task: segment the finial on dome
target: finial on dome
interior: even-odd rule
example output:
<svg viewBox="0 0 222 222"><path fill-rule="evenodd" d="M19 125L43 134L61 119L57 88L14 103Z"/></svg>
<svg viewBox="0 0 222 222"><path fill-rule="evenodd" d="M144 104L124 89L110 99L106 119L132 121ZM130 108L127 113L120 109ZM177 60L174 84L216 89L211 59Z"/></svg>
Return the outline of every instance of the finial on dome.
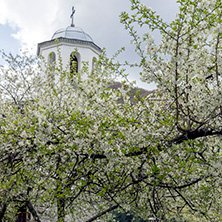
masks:
<svg viewBox="0 0 222 222"><path fill-rule="evenodd" d="M75 27L74 23L74 19L75 9L73 5L72 9L72 13L70 17L72 20L71 27Z"/></svg>

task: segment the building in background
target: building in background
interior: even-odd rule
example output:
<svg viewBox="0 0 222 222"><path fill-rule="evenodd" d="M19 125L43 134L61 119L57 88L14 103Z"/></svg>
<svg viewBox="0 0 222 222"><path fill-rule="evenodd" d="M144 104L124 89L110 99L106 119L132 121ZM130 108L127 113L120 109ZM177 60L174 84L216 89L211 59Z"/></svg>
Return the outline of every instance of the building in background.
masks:
<svg viewBox="0 0 222 222"><path fill-rule="evenodd" d="M78 72L81 68L83 62L88 62L89 66L89 71L93 70L94 65L102 51L100 47L96 45L90 35L86 33L80 28L75 26L74 22L74 18L75 10L73 6L72 13L70 17L72 20L71 25L65 28L60 29L53 34L51 40L42 42L38 44L37 55L39 56L43 56L46 61L47 61L48 65L52 65L52 70L58 61L60 55L62 60L62 62L65 69L69 65L71 73Z"/></svg>

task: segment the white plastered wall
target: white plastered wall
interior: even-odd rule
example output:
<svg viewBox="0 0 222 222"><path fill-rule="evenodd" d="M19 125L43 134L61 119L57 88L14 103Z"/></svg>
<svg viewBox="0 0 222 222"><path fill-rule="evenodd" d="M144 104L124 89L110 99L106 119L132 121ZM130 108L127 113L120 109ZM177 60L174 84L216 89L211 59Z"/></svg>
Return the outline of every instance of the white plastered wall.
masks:
<svg viewBox="0 0 222 222"><path fill-rule="evenodd" d="M47 62L48 62L49 53L54 52L56 56L56 63L58 63L59 54L59 50L62 60L64 70L65 68L69 68L70 61L70 57L71 53L77 51L78 64L79 70L80 70L82 66L82 62L88 62L89 66L89 70L91 73L92 68L93 58L94 58L98 59L100 52L90 45L86 44L87 45L79 44L74 44L65 42L61 42L58 44L54 44L42 46L40 49L40 53L39 54L44 57Z"/></svg>

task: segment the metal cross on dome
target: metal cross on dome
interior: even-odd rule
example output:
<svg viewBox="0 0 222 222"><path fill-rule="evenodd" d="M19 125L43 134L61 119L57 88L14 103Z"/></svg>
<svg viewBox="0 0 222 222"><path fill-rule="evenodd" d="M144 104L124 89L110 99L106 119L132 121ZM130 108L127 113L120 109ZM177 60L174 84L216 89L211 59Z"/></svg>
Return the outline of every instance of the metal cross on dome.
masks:
<svg viewBox="0 0 222 222"><path fill-rule="evenodd" d="M71 27L75 27L74 23L74 19L75 9L73 5L72 9L72 13L70 17L72 20Z"/></svg>

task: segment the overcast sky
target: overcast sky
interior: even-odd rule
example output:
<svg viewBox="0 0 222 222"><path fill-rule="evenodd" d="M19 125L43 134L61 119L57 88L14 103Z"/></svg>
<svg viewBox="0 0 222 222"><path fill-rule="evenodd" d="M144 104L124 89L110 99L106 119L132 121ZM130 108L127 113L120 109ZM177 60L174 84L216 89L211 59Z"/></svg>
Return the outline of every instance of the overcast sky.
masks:
<svg viewBox="0 0 222 222"><path fill-rule="evenodd" d="M134 53L132 48L129 44L130 39L122 24L119 23L119 16L122 11L130 11L130 0L0 0L0 49L4 49L6 52L19 53L20 48L27 49L32 53L35 54L37 50L37 44L46 40L50 40L54 32L58 29L68 27L71 23L70 15L72 6L75 6L76 11L74 19L75 25L81 28L93 38L94 42L102 48L105 47L109 56L110 56L123 46L129 48L127 52L124 56L132 62L134 62ZM159 13L165 20L170 21L174 18L177 11L177 7L176 0L141 0L146 4ZM137 83L141 86L144 87L141 83Z"/></svg>

